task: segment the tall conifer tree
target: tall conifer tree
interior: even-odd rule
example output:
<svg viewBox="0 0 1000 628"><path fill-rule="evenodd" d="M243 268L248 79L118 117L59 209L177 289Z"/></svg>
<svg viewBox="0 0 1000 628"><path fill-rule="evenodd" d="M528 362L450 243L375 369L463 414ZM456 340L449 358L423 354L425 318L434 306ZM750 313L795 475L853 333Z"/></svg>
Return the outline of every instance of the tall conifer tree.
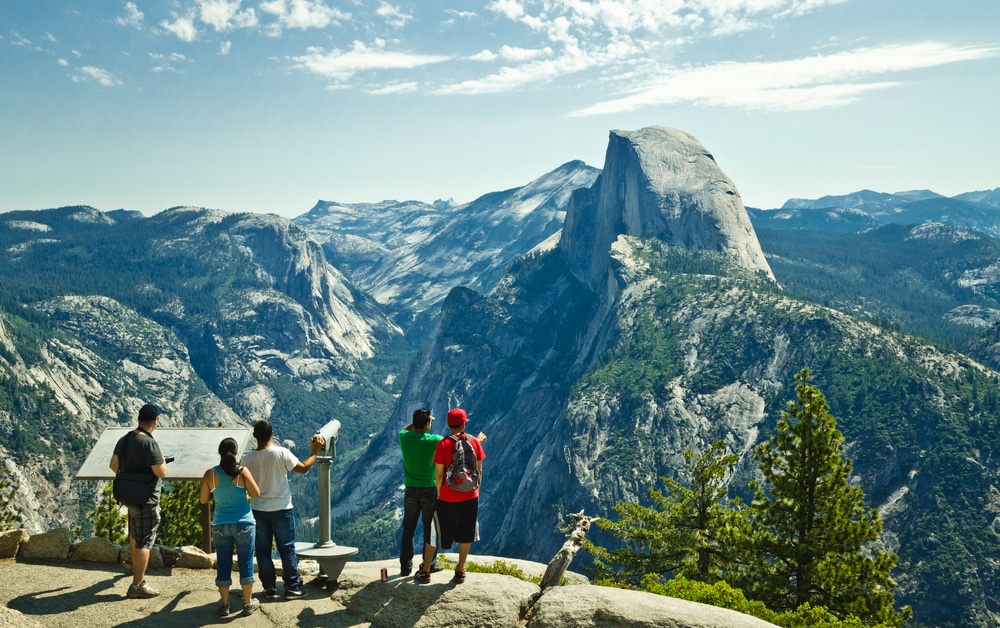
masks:
<svg viewBox="0 0 1000 628"><path fill-rule="evenodd" d="M909 607L898 613L893 607L895 582L889 575L897 560L897 555L872 548L883 527L877 509L867 509L862 488L848 484L853 464L844 455L844 441L822 393L811 385L808 368L795 375L797 400L789 403L777 425L777 433L768 441L758 446L755 453L764 482L751 484L755 494L752 506L755 555L761 562L746 573L744 581L734 583L775 610L792 610L803 604L822 605L841 618L853 615L868 623L903 624L910 614Z"/></svg>
<svg viewBox="0 0 1000 628"><path fill-rule="evenodd" d="M638 585L650 574L669 577L678 574L692 580L713 583L725 577L725 569L733 560L731 554L736 548L734 541L738 530L745 530L746 511L741 501L729 499L725 481L738 460L720 440L696 457L689 449L683 454L688 464L689 482L685 484L672 478L662 477L666 493L650 488L651 507L624 501L613 508L620 517L614 521L604 518L597 519L597 526L624 542L624 547L612 551L584 540L584 547L595 556L594 574L599 577Z"/></svg>

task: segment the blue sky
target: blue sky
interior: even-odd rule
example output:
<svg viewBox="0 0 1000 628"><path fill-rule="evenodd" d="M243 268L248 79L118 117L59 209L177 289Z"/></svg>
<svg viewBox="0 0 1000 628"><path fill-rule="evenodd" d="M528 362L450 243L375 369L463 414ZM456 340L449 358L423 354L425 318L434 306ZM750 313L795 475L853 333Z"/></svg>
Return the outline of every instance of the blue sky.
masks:
<svg viewBox="0 0 1000 628"><path fill-rule="evenodd" d="M404 1L298 0L87 0L2 0L0 12L0 211L88 204L102 210L137 209L150 215L177 204L298 216L319 200L354 202L397 199L469 201L485 193L519 186L575 158L601 168L609 130L665 125L691 132L710 150L750 206L772 208L793 197L812 198L867 188L885 192L927 188L946 195L1000 187L1000 3L995 0L583 0Z"/></svg>

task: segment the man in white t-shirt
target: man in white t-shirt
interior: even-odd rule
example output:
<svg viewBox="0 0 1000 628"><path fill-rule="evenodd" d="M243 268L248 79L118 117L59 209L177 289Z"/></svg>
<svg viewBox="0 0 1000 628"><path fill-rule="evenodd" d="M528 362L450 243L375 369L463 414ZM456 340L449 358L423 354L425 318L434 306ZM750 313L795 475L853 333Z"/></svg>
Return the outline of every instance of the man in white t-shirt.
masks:
<svg viewBox="0 0 1000 628"><path fill-rule="evenodd" d="M304 474L314 465L317 454L324 448L325 440L320 436L314 436L310 441L310 455L302 462L288 449L272 443L273 431L271 424L264 419L255 423L253 434L257 442L257 449L246 454L241 463L249 469L260 490L260 497L249 499L256 524L255 549L260 580L263 587L265 599L277 599L276 584L276 571L271 557L272 539L282 562L285 599L302 597L306 595L299 576L295 548L295 520L287 474L291 471Z"/></svg>

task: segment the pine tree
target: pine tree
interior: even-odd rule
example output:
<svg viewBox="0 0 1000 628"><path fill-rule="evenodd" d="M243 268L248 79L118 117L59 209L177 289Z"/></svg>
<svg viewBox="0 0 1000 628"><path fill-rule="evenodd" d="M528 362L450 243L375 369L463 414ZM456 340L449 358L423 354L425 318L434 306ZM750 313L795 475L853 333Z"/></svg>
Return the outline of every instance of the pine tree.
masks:
<svg viewBox="0 0 1000 628"><path fill-rule="evenodd" d="M751 507L756 555L760 563L734 583L775 610L793 610L805 603L824 606L842 619L852 614L867 623L902 625L911 614L908 607L896 613L893 592L896 584L889 574L896 563L897 555L872 549L883 527L877 509L867 510L862 488L848 484L853 464L844 455L844 441L822 393L811 385L808 368L795 375L797 400L789 403L777 425L777 433L755 450L755 459L759 462L764 484L752 483L755 496Z"/></svg>
<svg viewBox="0 0 1000 628"><path fill-rule="evenodd" d="M105 482L98 497L94 510L88 511L87 516L92 522L95 536L107 539L113 543L120 545L128 544L127 515L123 512L123 508L113 498L113 482Z"/></svg>
<svg viewBox="0 0 1000 628"><path fill-rule="evenodd" d="M201 545L202 540L201 517L201 509L199 499L200 481L177 481L164 484L160 499L161 521L157 538L160 544L170 546Z"/></svg>
<svg viewBox="0 0 1000 628"><path fill-rule="evenodd" d="M732 561L731 553L738 545L734 542L737 534L746 527L739 523L746 520L742 502L729 499L724 481L738 460L720 440L696 458L690 450L684 452L691 483L686 485L672 478L661 478L667 493L649 488L652 506L623 502L614 507L619 520L597 519L597 525L624 543L624 548L609 550L586 541L584 547L595 556L594 576L640 585L648 573L663 576L682 575L689 579L712 583L723 577L725 569Z"/></svg>
<svg viewBox="0 0 1000 628"><path fill-rule="evenodd" d="M0 480L0 531L11 529L15 526L21 514L21 509L14 504L15 491L7 480Z"/></svg>

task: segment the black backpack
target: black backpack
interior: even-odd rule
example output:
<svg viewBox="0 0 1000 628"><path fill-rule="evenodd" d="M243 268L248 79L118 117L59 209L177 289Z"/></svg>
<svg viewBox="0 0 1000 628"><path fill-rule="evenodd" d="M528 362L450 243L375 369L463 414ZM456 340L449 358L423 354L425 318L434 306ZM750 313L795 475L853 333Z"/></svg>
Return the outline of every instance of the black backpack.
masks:
<svg viewBox="0 0 1000 628"><path fill-rule="evenodd" d="M446 471L445 481L448 487L457 492L470 492L476 490L479 485L479 471L477 458L474 448L468 440L466 434L452 435L448 438L454 439L452 460Z"/></svg>

